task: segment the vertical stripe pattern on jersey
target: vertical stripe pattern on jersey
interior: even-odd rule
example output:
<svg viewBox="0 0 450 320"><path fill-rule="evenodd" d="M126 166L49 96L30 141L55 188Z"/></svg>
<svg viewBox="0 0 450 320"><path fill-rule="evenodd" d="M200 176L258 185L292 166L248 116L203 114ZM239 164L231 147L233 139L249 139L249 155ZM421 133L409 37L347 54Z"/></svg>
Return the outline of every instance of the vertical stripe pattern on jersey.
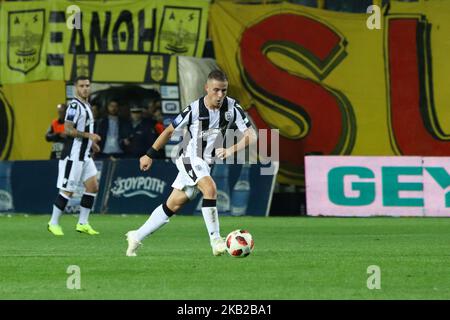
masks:
<svg viewBox="0 0 450 320"><path fill-rule="evenodd" d="M84 161L86 154L88 144L89 140L88 138L83 138L81 144L79 156L79 160L82 161ZM83 105L86 115L86 118L84 132L89 132L90 130L89 125L90 121L90 117L89 113L86 109L87 107Z"/></svg>
<svg viewBox="0 0 450 320"><path fill-rule="evenodd" d="M204 132L208 130L209 128L210 121L209 116L209 112L204 102L204 98L199 99L199 129L197 141L197 156L201 158L205 158L203 154L206 148L207 144L207 137L204 136Z"/></svg>
<svg viewBox="0 0 450 320"><path fill-rule="evenodd" d="M63 184L63 188L66 188L68 183L73 162L71 160L67 160L65 168Z"/></svg>

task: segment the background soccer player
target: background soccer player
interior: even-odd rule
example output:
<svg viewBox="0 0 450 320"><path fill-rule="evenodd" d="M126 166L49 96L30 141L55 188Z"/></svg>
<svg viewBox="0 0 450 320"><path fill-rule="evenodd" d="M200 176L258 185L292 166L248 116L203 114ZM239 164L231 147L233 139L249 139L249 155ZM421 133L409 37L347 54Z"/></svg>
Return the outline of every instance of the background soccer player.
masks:
<svg viewBox="0 0 450 320"><path fill-rule="evenodd" d="M88 219L98 190L97 171L95 164L91 156L91 147L94 152L99 152L98 142L102 139L98 135L94 133L94 119L88 99L90 94L90 80L86 77L80 76L74 81L75 89L75 98L69 103L65 119L65 133L69 138L64 147L59 165L57 185L60 191L54 203L52 216L47 229L56 236L61 236L64 234L58 220L64 211L68 201L73 194L80 182L84 182L85 191L81 199L79 220L76 226L76 231L92 235L99 234L89 224Z"/></svg>
<svg viewBox="0 0 450 320"><path fill-rule="evenodd" d="M166 202L157 207L152 213L149 219L137 230L127 232L128 247L126 256L136 256L136 251L145 237L151 234L169 222L169 218L173 215L188 201L196 196L198 190L203 194L202 213L208 232L212 249L214 255L222 255L226 250L226 244L220 235L218 214L216 204L217 192L215 183L210 174L211 167L215 158L224 159L244 148L250 143L256 142L256 135L242 109L234 99L227 97L228 81L226 76L222 71L216 70L209 74L205 88L207 95L193 102L180 114L172 122L161 134L146 154L140 158L140 168L145 171L149 169L156 154L168 141L175 130L182 130L187 127L188 143L183 153L176 161L177 168L179 172L172 185L173 190ZM222 147L215 148L217 138L223 137L226 129L230 128L234 123L243 134L243 138L236 144L226 149Z"/></svg>

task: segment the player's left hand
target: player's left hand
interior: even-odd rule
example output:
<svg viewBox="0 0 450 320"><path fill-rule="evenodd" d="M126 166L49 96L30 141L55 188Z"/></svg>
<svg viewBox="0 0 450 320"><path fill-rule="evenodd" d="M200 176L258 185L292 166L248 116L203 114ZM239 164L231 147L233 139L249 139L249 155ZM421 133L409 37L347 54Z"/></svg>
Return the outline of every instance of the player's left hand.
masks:
<svg viewBox="0 0 450 320"><path fill-rule="evenodd" d="M224 159L231 155L232 153L232 151L228 149L223 148L220 148L216 149L216 156L220 159Z"/></svg>

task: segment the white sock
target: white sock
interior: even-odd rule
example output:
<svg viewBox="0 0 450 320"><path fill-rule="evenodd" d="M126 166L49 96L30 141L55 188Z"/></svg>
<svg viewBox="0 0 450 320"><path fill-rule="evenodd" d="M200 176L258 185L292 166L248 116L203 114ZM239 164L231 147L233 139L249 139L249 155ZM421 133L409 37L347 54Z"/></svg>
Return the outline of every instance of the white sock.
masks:
<svg viewBox="0 0 450 320"><path fill-rule="evenodd" d="M59 223L59 219L63 212L58 208L54 205L53 206L53 210L50 222L48 222L52 225L58 225Z"/></svg>
<svg viewBox="0 0 450 320"><path fill-rule="evenodd" d="M208 234L210 238L210 240L220 237L219 226L219 221L217 207L202 207L202 213L208 232Z"/></svg>
<svg viewBox="0 0 450 320"><path fill-rule="evenodd" d="M81 224L88 224L88 220L91 208L85 208L80 206L79 220L78 223Z"/></svg>
<svg viewBox="0 0 450 320"><path fill-rule="evenodd" d="M169 216L165 213L163 209L163 205L160 205L154 210L148 219L137 231L137 240L140 241L142 240L149 235L153 233L169 222Z"/></svg>
<svg viewBox="0 0 450 320"><path fill-rule="evenodd" d="M49 223L52 225L58 225L59 223L59 219L63 212L63 211L54 205L53 204L53 209L51 219ZM60 194L59 192L58 198L59 196L63 197L67 202L70 198L65 194L61 192Z"/></svg>

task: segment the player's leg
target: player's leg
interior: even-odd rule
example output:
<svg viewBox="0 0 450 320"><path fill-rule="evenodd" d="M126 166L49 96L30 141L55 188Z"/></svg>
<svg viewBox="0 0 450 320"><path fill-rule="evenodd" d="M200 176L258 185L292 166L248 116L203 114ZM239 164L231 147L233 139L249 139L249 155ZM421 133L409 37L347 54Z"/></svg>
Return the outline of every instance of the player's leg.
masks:
<svg viewBox="0 0 450 320"><path fill-rule="evenodd" d="M64 211L67 204L73 193L62 190L60 190L57 196L53 205L52 213L51 218L48 224L47 229L53 234L57 236L63 236L64 234L62 228L59 223L59 220Z"/></svg>
<svg viewBox="0 0 450 320"><path fill-rule="evenodd" d="M89 216L93 206L98 190L98 182L96 176L93 176L89 178L84 182L85 187L85 191L82 196L80 203L80 211L79 218L78 222L76 226L76 231L90 235L96 235L100 233L93 229L89 222Z"/></svg>
<svg viewBox="0 0 450 320"><path fill-rule="evenodd" d="M154 209L147 221L137 230L130 231L126 234L128 243L128 246L126 254L128 256L136 256L136 251L141 244L141 241L162 227L169 222L169 218L175 214L189 199L185 192L174 188L166 202Z"/></svg>
<svg viewBox="0 0 450 320"><path fill-rule="evenodd" d="M89 215L92 209L98 190L97 170L94 161L90 158L84 162L82 178L85 187L85 191L82 196L80 203L80 209L79 220L76 227L76 231L87 234L92 235L96 235L100 233L93 229L89 223Z"/></svg>
<svg viewBox="0 0 450 320"><path fill-rule="evenodd" d="M183 191L177 189L173 189L166 202L157 207L152 213L148 220L137 231L137 240L140 241L156 231L169 222L169 218L175 214L189 199Z"/></svg>
<svg viewBox="0 0 450 320"><path fill-rule="evenodd" d="M74 175L77 170L77 165L71 161L67 159L59 160L58 167L58 173L57 188L60 190L54 202L52 211L52 215L47 227L48 231L57 236L61 236L64 235L61 227L59 224L59 220L61 216L64 211L67 204L73 193L72 184L69 184Z"/></svg>
<svg viewBox="0 0 450 320"><path fill-rule="evenodd" d="M210 174L210 168L204 160L198 157L194 157L190 158L178 158L176 164L178 169L185 180L187 185L195 185L203 195L202 213L208 232L210 238L210 242L214 255L222 255L226 250L226 245L224 241L220 236L218 214L216 204L217 192L215 183Z"/></svg>
<svg viewBox="0 0 450 320"><path fill-rule="evenodd" d="M197 186L200 191L203 195L202 212L203 217L207 228L213 253L215 256L222 255L226 250L226 245L224 241L220 235L220 229L218 213L216 204L217 194L216 184L215 183L211 176L204 176L197 182Z"/></svg>

